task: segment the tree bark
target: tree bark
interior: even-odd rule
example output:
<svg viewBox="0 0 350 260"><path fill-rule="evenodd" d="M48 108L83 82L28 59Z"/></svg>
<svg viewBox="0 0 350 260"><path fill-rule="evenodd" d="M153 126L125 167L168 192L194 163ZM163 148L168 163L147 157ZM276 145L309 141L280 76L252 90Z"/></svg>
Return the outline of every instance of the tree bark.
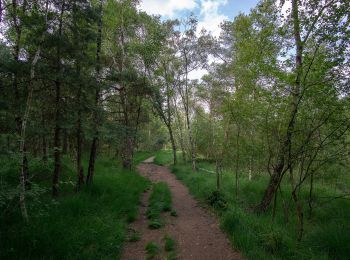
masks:
<svg viewBox="0 0 350 260"><path fill-rule="evenodd" d="M76 192L78 192L81 188L84 183L84 174L82 164L82 144L83 140L82 117L82 84L80 80L81 76L81 67L80 56L83 56L79 49L80 45L79 44L79 38L76 33L74 36L75 47L76 46L78 54L76 58L76 67L77 79L79 80L78 85L76 98L77 106L77 110L76 133L76 144L77 174ZM74 1L73 8L73 26L78 29L77 20L77 3L78 2Z"/></svg>
<svg viewBox="0 0 350 260"><path fill-rule="evenodd" d="M183 162L186 162L186 153L184 145L183 132L182 124L181 123L180 119L180 115L176 105L176 100L174 100L174 105L176 116L178 122L177 124L179 128L178 130L179 132L180 146L182 154L182 158Z"/></svg>
<svg viewBox="0 0 350 260"><path fill-rule="evenodd" d="M303 233L303 211L302 206L298 198L297 193L297 189L295 185L292 166L291 168L290 166L290 180L292 191L292 197L296 207L296 212L298 220L297 233L297 240L300 241L301 241Z"/></svg>
<svg viewBox="0 0 350 260"><path fill-rule="evenodd" d="M296 77L294 86L293 86L291 95L292 97L292 101L290 113L290 118L288 123L286 135L281 145L282 146L279 150L276 163L268 185L266 189L263 197L261 203L256 207L257 213L265 212L271 203L272 200L285 171L285 159L287 154L291 147L292 139L292 134L293 134L296 116L298 112L298 108L300 100L301 84L301 77L303 72L302 67L302 60L303 50L301 38L300 33L300 26L298 4L298 0L292 0L292 14L294 33L294 37L296 46L295 71Z"/></svg>
<svg viewBox="0 0 350 260"><path fill-rule="evenodd" d="M216 159L216 187L217 191L220 191L221 187L220 179L221 167L221 163L220 159Z"/></svg>
<svg viewBox="0 0 350 260"><path fill-rule="evenodd" d="M21 121L20 134L20 147L21 163L20 180L20 184L21 188L19 196L19 204L21 209L22 217L26 220L28 219L28 215L25 202L25 193L26 189L30 188L28 169L28 161L26 155L26 131L27 123L29 119L29 115L31 108L31 103L33 95L34 89L33 85L33 81L35 77L35 68L37 63L40 58L41 50L41 46L43 39L45 31L44 31L41 38L39 45L32 60L30 70L30 79L28 88L28 92L24 114ZM45 24L45 28L47 24L48 1L46 3Z"/></svg>
<svg viewBox="0 0 350 260"><path fill-rule="evenodd" d="M88 171L86 180L87 184L92 184L93 180L97 150L99 133L98 129L99 121L98 115L98 111L100 96L100 72L101 68L100 61L101 46L102 40L102 29L103 23L102 25L103 9L103 0L100 0L99 7L98 31L97 39L96 58L96 66L95 70L96 74L95 100L95 109L93 114L94 118L94 135L91 146L89 160Z"/></svg>
<svg viewBox="0 0 350 260"><path fill-rule="evenodd" d="M62 34L63 18L64 8L65 4L63 0L61 7L59 22L59 27L58 31L59 41L57 46L56 61L56 70L57 76L55 82L55 93L56 91L55 104L56 109L55 116L55 121L54 142L54 171L53 175L52 196L57 198L59 194L59 179L61 172L61 113L61 42L60 44Z"/></svg>
<svg viewBox="0 0 350 260"><path fill-rule="evenodd" d="M189 100L188 81L188 63L187 56L186 52L184 52L185 60L185 98L184 102L185 110L185 114L187 126L188 133L189 137L190 149L192 166L192 170L195 171L196 171L196 157L195 153L194 142L192 133L192 129L190 120L189 115Z"/></svg>
<svg viewBox="0 0 350 260"><path fill-rule="evenodd" d="M167 82L166 86L166 90L167 112L167 119L168 123L167 125L170 138L172 147L173 155L173 164L176 165L177 161L176 147L175 140L173 134L171 123L172 123L170 107L170 100L169 87ZM167 73L166 76L166 81L167 79Z"/></svg>
<svg viewBox="0 0 350 260"><path fill-rule="evenodd" d="M64 154L64 155L68 153L68 134L66 129L62 129L62 133L63 137L62 135L63 140L62 149L62 154Z"/></svg>
<svg viewBox="0 0 350 260"><path fill-rule="evenodd" d="M19 196L19 203L22 215L22 217L26 220L28 219L28 215L25 202L25 198L27 169L27 159L25 151L25 130L22 126L26 127L26 120L24 123L21 116L20 105L20 96L18 88L18 68L16 68L13 74L13 79L12 84L14 89L15 99L14 106L15 116L16 134L20 137L19 144L19 150L21 158L20 179L20 184L21 188ZM19 22L17 14L18 5L17 0L12 0L12 16L13 24L15 28L16 37L14 45L14 50L13 52L14 60L17 66L19 65L19 61L20 43L22 31ZM29 95L27 97L27 105L24 114L26 117L29 101L28 103ZM25 9L24 5L22 9Z"/></svg>
<svg viewBox="0 0 350 260"><path fill-rule="evenodd" d="M309 211L309 215L308 216L310 220L312 218L312 214L313 206L312 208L313 198L313 183L314 179L313 172L311 172L310 177L310 183L309 196L308 201Z"/></svg>
<svg viewBox="0 0 350 260"><path fill-rule="evenodd" d="M80 83L79 85L77 98L78 104L78 109L77 128L77 182L76 191L79 191L84 182L84 176L82 164L82 132L81 113L81 89L82 87Z"/></svg>
<svg viewBox="0 0 350 260"><path fill-rule="evenodd" d="M44 134L42 137L42 160L45 162L47 162L48 158L47 149L47 144L46 137Z"/></svg>
<svg viewBox="0 0 350 260"><path fill-rule="evenodd" d="M238 126L236 145L237 153L236 157L235 174L235 190L236 196L238 196L239 182L239 169L240 151L239 143L240 133L240 127Z"/></svg>
<svg viewBox="0 0 350 260"><path fill-rule="evenodd" d="M177 156L175 140L173 134L173 132L171 127L172 126L168 127L169 134L171 142L173 155L173 164L176 165L177 163Z"/></svg>

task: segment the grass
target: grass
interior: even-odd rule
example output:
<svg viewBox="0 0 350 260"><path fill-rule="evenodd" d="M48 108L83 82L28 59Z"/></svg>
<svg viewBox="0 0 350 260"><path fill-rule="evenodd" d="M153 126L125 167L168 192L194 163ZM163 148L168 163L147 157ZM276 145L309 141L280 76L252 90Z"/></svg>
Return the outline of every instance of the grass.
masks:
<svg viewBox="0 0 350 260"><path fill-rule="evenodd" d="M174 239L168 235L165 235L164 238L164 247L165 251L170 252L175 250L176 243Z"/></svg>
<svg viewBox="0 0 350 260"><path fill-rule="evenodd" d="M147 258L145 259L153 259L160 251L160 247L157 243L153 242L150 242L146 244L145 249L147 253Z"/></svg>
<svg viewBox="0 0 350 260"><path fill-rule="evenodd" d="M154 163L160 165L169 165L173 163L173 157L172 150L163 150L156 152L155 159L154 158ZM181 154L179 152L177 156L179 160L179 158Z"/></svg>
<svg viewBox="0 0 350 260"><path fill-rule="evenodd" d="M177 259L177 255L175 251L171 251L170 253L169 251L168 257L167 255L166 260L173 260Z"/></svg>
<svg viewBox="0 0 350 260"><path fill-rule="evenodd" d="M149 181L132 171L122 170L112 158L100 157L96 163L96 171L93 186L85 188L77 194L73 194L73 186L75 182L75 172L71 161L67 158L63 159L61 182L61 197L57 200L50 200L50 188L52 161L45 163L34 159L30 159L30 171L35 174L33 190L27 194L27 205L30 218L28 224L23 223L16 205L17 198L10 196L12 187L17 183L16 159L0 158L2 165L0 170L2 199L0 222L0 259L114 259L119 258L126 236L127 223L135 219L137 215L139 199L142 193L149 185ZM140 161L148 157L146 153L136 154L136 161ZM11 205L9 210L4 211L5 205Z"/></svg>
<svg viewBox="0 0 350 260"><path fill-rule="evenodd" d="M175 210L171 210L170 215L174 217L177 217L178 215L176 211Z"/></svg>
<svg viewBox="0 0 350 260"><path fill-rule="evenodd" d="M148 219L150 219L149 226L149 228L154 229L160 228L164 225L164 221L161 216L161 212L163 212L170 211L172 206L171 192L167 184L162 182L161 182L153 184L153 189L151 195L149 199L149 206L146 212Z"/></svg>
<svg viewBox="0 0 350 260"><path fill-rule="evenodd" d="M129 234L128 241L131 242L136 242L140 240L141 239L141 235L140 232L139 232L135 230L131 230L133 231Z"/></svg>
<svg viewBox="0 0 350 260"><path fill-rule="evenodd" d="M261 198L268 181L268 176L257 176L250 182L242 172L240 179L239 192L236 198L234 187L234 174L227 172L223 172L220 192L216 192L216 175L203 171L192 172L190 164L180 162L178 164L170 167L172 171L189 189L192 195L212 208L219 216L222 230L226 232L232 243L247 259L349 259L350 245L350 201L345 199L332 200L326 203L327 199L321 198L333 197L337 192L327 182L315 181L315 201L313 217L308 221L307 216L306 200L308 193L307 189L300 191L300 199L304 202L305 220L305 230L303 240L298 243L296 237L296 222L294 205L290 197L290 187L287 181L281 184L284 198L289 207L289 222L285 221L280 195L277 204L276 216L273 223L271 210L259 216L252 212L251 206L256 204ZM170 152L166 151L161 154L160 161L164 164L171 164L172 157ZM215 164L200 159L197 166L210 170L214 170ZM349 187L346 177L343 185Z"/></svg>
<svg viewBox="0 0 350 260"><path fill-rule="evenodd" d="M137 165L143 161L154 155L154 152L144 151L139 151L135 154L134 159L134 165Z"/></svg>

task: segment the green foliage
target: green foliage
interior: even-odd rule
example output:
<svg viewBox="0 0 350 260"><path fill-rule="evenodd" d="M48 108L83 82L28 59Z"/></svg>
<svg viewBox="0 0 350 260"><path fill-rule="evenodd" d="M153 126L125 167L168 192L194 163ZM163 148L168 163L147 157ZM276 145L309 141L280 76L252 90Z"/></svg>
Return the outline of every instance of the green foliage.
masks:
<svg viewBox="0 0 350 260"><path fill-rule="evenodd" d="M311 220L305 219L305 237L299 244L296 240L296 224L295 209L293 204L289 204L289 222L285 223L283 204L278 196L275 222L272 221L271 211L261 215L256 215L251 209L262 195L268 180L267 176L257 177L250 182L246 176L241 176L239 194L237 198L233 192L234 176L231 171L224 171L222 177L222 186L219 193L215 190L216 184L216 175L203 171L193 172L190 164L179 164L170 168L178 179L188 186L191 193L199 200L210 205L219 215L222 229L227 233L234 246L239 250L249 259L346 259L349 251L350 239L348 230L350 226L349 218L350 212L350 206L349 201L345 199L333 200L325 204L321 198L334 195L334 190L321 180L315 182L315 200L313 216ZM290 183L286 180L281 185L284 196L290 193ZM197 163L199 168L211 169L206 161L201 161ZM307 199L308 189L301 189L300 200ZM221 201L223 198L225 207L217 207L217 201ZM343 178L348 182L350 180ZM285 201L288 197L284 197Z"/></svg>
<svg viewBox="0 0 350 260"><path fill-rule="evenodd" d="M151 217L153 218L149 221L148 227L151 229L158 229L164 226L164 224L161 218L155 218Z"/></svg>
<svg viewBox="0 0 350 260"><path fill-rule="evenodd" d="M132 171L120 170L119 163L132 170L132 162L139 163L151 155L147 152L135 154L136 149L157 151L162 148L169 148L169 141L181 151L183 164L171 167L178 178L185 182L196 197L213 207L223 220L223 226L237 246L250 258L347 258L350 238L340 232L349 228L349 203L343 196L349 194L349 106L349 55L350 37L348 0L326 1L294 0L291 8L283 8L284 1L261 0L249 13L237 15L234 20L223 22L221 35L218 40L203 30L198 38L198 20L192 14L181 21L167 21L139 10L137 0L75 1L11 1L1 11L3 23L0 44L0 243L0 258L117 258L125 235L125 225L137 218L137 199L149 183ZM281 191L277 198L276 215L272 224L270 211L258 217L251 213L249 208L260 200L274 170L281 181ZM147 214L150 219L150 227L158 228L164 224L160 212L171 211L171 194L166 184L155 184ZM299 245L295 243L296 220L293 213L288 222L283 213L286 208L292 213L295 209L290 199L292 188L295 184L300 203L306 212L309 201L313 208L312 220L305 220L305 236ZM82 168L87 169L86 161L81 165L81 158L90 155L91 140L98 141L98 154L102 156L97 163L93 186L75 185ZM211 55L214 61L201 81L189 79L189 72L208 65ZM157 153L155 163L169 166L173 160L171 151ZM20 205L29 212L29 225L23 225L18 204L20 194L24 199ZM28 157L29 178L19 176L23 155ZM58 185L61 198L52 201L50 189L55 190ZM197 161L198 173L192 173L186 161L192 160L195 169L195 156ZM313 194L309 198L308 183L313 179ZM288 181L286 172L290 166L292 181ZM23 149L19 150L19 141L24 143ZM237 196L232 195L235 182ZM216 171L218 178L209 172ZM118 159L107 158L107 154Z"/></svg>
<svg viewBox="0 0 350 260"><path fill-rule="evenodd" d="M160 251L160 247L157 243L153 242L150 242L146 244L145 249L147 253L147 259L153 259Z"/></svg>
<svg viewBox="0 0 350 260"><path fill-rule="evenodd" d="M153 153L149 151L138 151L134 156L133 161L135 166L136 165L137 165L143 161L147 159L153 155Z"/></svg>
<svg viewBox="0 0 350 260"><path fill-rule="evenodd" d="M151 216L149 218L159 216L160 212L170 211L172 202L171 197L171 193L169 188L167 184L165 183L161 182L159 183L155 183L153 186L153 190L149 200L149 209L147 215Z"/></svg>
<svg viewBox="0 0 350 260"><path fill-rule="evenodd" d="M95 181L91 187L84 188L81 192L73 196L68 193L59 199L54 201L48 198L47 194L37 195L39 201L35 206L28 200L30 218L28 225L22 221L18 208L12 212L1 216L0 253L0 258L9 259L40 259L44 258L57 259L68 258L72 259L82 258L86 259L107 258L114 258L120 255L123 244L126 238L126 230L128 218L137 214L139 197L150 183L134 172L120 169L113 159L104 157L97 160ZM46 187L46 176L50 176L50 172L41 171L35 178L42 181L37 185L41 187ZM63 175L68 179L74 177L75 173L64 172ZM65 164L67 168L71 167L67 160Z"/></svg>
<svg viewBox="0 0 350 260"><path fill-rule="evenodd" d="M151 195L149 199L149 206L146 212L146 215L149 220L150 218L149 227L149 228L154 229L160 228L164 225L164 221L162 218L161 213L163 212L170 211L171 209L172 201L171 197L171 193L167 184L162 182L158 183L154 183L153 188Z"/></svg>
<svg viewBox="0 0 350 260"><path fill-rule="evenodd" d="M128 237L128 241L131 242L136 242L140 240L141 238L141 233L135 230L132 230Z"/></svg>
<svg viewBox="0 0 350 260"><path fill-rule="evenodd" d="M155 158L154 163L160 165L170 165L173 161L172 155L172 151L170 150L161 150L156 153L156 157Z"/></svg>
<svg viewBox="0 0 350 260"><path fill-rule="evenodd" d="M170 253L169 251L168 257L167 255L166 260L173 260L177 259L177 255L175 251L171 251Z"/></svg>
<svg viewBox="0 0 350 260"><path fill-rule="evenodd" d="M150 115L148 124L143 127L140 129L138 138L139 144L139 148L144 150L151 151L157 151L163 148L163 146L167 143L168 139L166 129L159 119L160 118Z"/></svg>
<svg viewBox="0 0 350 260"><path fill-rule="evenodd" d="M175 210L171 210L170 215L174 217L177 217L178 215L176 211Z"/></svg>
<svg viewBox="0 0 350 260"><path fill-rule="evenodd" d="M176 242L173 238L168 235L165 235L163 239L164 241L164 247L165 251L170 252L170 251L174 251L176 246Z"/></svg>
<svg viewBox="0 0 350 260"><path fill-rule="evenodd" d="M340 203L335 207L348 207L343 209L348 212L342 216L339 208L334 208L335 212L328 212L324 215L328 218L323 223L323 225L319 225L310 230L310 234L306 238L306 244L315 251L323 252L324 254L329 256L334 259L347 259L349 255L350 249L350 227L348 217L350 213L349 206L347 203ZM334 215L334 217L330 217Z"/></svg>
<svg viewBox="0 0 350 260"><path fill-rule="evenodd" d="M225 210L227 207L227 202L224 196L221 192L216 190L209 194L209 195L206 200L208 204L218 210Z"/></svg>

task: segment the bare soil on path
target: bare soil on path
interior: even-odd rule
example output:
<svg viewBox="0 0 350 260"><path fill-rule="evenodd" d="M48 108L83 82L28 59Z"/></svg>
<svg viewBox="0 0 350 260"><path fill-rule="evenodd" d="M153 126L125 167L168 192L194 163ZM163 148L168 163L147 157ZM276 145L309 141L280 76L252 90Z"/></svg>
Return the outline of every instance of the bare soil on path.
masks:
<svg viewBox="0 0 350 260"><path fill-rule="evenodd" d="M166 167L153 164L153 158L149 158L137 167L140 174L148 178L153 182L164 182L168 184L172 194L172 207L177 213L177 217L170 216L170 213L162 213L166 223L164 227L154 230L148 229L148 220L145 214L146 213L150 191L145 192L142 200L138 219L130 225L130 230L140 233L140 240L135 242L128 242L125 247L122 257L123 260L142 260L147 258L145 245L150 242L154 242L160 245L164 245L163 236L168 235L175 239L176 243L176 259L192 260L224 260L243 259L239 252L235 252L225 234L220 230L218 222L215 216L207 210L201 207L198 202L190 195L188 190ZM166 259L167 255L165 251L163 251L153 259Z"/></svg>

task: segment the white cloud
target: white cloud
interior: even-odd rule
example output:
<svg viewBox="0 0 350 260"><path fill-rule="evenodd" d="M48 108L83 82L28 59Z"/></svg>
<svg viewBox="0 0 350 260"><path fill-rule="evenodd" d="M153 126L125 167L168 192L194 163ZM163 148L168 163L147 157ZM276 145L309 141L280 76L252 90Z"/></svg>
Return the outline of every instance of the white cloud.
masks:
<svg viewBox="0 0 350 260"><path fill-rule="evenodd" d="M227 4L227 0L201 0L200 18L199 20L198 27L198 31L199 31L203 28L212 33L213 36L219 36L221 30L220 27L220 23L224 21L229 19L226 15L220 14L219 9L220 5L225 5Z"/></svg>
<svg viewBox="0 0 350 260"><path fill-rule="evenodd" d="M190 80L194 80L196 79L201 80L202 77L206 74L208 74L208 70L205 68L199 68L195 70L194 70L189 73L188 77ZM209 55L208 58L207 64L209 65L213 63L222 63L223 61L217 58L212 55Z"/></svg>
<svg viewBox="0 0 350 260"><path fill-rule="evenodd" d="M281 6L281 0L277 0L276 5L280 8L281 8L281 13L284 17L283 21L284 20L285 21L287 17L290 13L290 12L292 5L291 1L289 0L284 1L284 4Z"/></svg>
<svg viewBox="0 0 350 260"><path fill-rule="evenodd" d="M140 4L140 9L150 14L166 16L173 18L175 15L177 11L188 10L192 10L196 8L197 4L195 0L143 0Z"/></svg>
<svg viewBox="0 0 350 260"><path fill-rule="evenodd" d="M159 15L165 16L171 18L180 18L181 20L183 14L178 12L185 11L198 11L200 12L195 12L198 17L199 21L198 22L197 33L199 33L203 28L209 32L214 36L218 37L221 31L220 24L225 20L230 20L227 16L221 13L220 12L219 8L227 4L229 0L144 0L140 4L140 9L150 14ZM197 69L189 73L189 79L201 79L202 76L208 73L207 69ZM212 57L209 57L209 64L214 61L219 62Z"/></svg>
<svg viewBox="0 0 350 260"><path fill-rule="evenodd" d="M198 28L198 34L203 28L210 32L215 36L219 36L220 32L220 23L224 21L230 19L225 15L221 14L219 11L219 7L227 4L229 0L143 0L140 4L140 9L150 14L166 16L172 18L180 18L177 12L182 11L192 11L200 6Z"/></svg>
<svg viewBox="0 0 350 260"><path fill-rule="evenodd" d="M194 70L189 73L188 75L188 79L193 80L198 79L199 81L202 77L203 76L209 72L205 69L200 68L195 70Z"/></svg>

